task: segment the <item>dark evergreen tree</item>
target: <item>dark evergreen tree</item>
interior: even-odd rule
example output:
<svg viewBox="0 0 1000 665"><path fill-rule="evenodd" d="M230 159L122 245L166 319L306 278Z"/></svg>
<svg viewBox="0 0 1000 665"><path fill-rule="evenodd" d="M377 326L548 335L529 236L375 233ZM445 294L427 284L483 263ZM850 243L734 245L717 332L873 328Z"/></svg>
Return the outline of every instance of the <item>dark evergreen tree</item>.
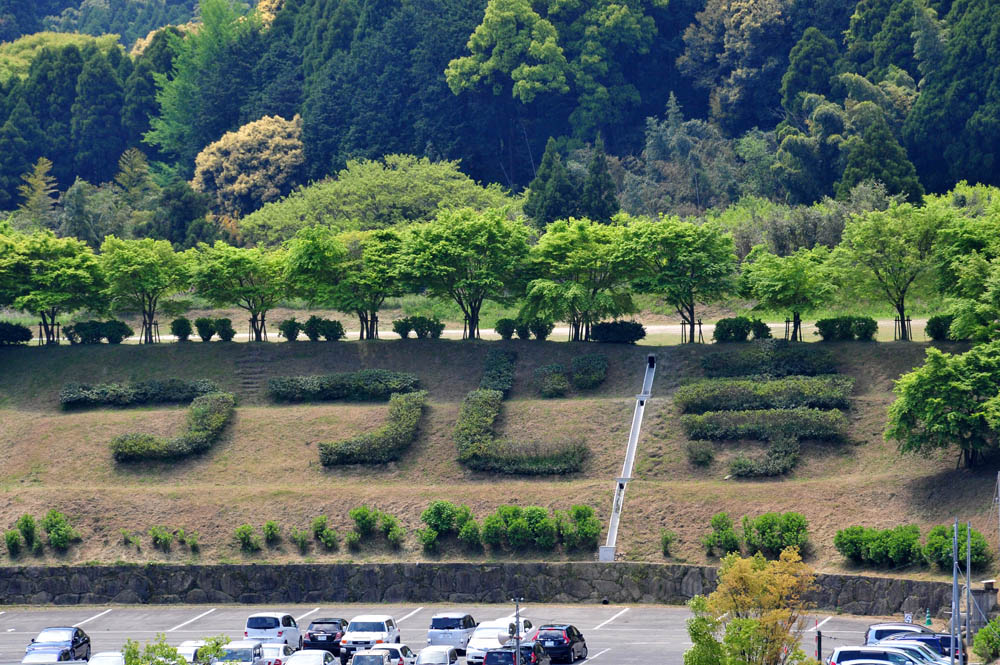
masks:
<svg viewBox="0 0 1000 665"><path fill-rule="evenodd" d="M142 145L142 139L144 135L150 128L150 120L158 111L158 106L156 102L156 87L153 67L150 61L145 59L140 59L125 82L122 118L122 125L127 139L126 144L130 147L147 147Z"/></svg>
<svg viewBox="0 0 1000 665"><path fill-rule="evenodd" d="M76 170L79 177L94 183L102 183L111 179L116 171L119 158L127 145L122 127L122 113L124 98L121 82L105 57L98 53L86 61L77 83L77 96L72 108L72 134L76 155Z"/></svg>
<svg viewBox="0 0 1000 665"><path fill-rule="evenodd" d="M813 93L829 97L831 89L831 79L836 72L836 63L838 56L836 42L814 27L810 27L803 34L802 38L791 50L788 69L782 79L781 90L783 107L789 115L797 117L802 113L802 93Z"/></svg>
<svg viewBox="0 0 1000 665"><path fill-rule="evenodd" d="M70 186L75 179L75 153L72 137L72 108L76 98L77 85L84 63L82 54L76 46L71 45L61 49L55 62L51 80L44 88L45 100L42 108L36 108L35 112L41 125L45 130L45 145L44 154L53 162L52 173L57 179L60 189Z"/></svg>
<svg viewBox="0 0 1000 665"><path fill-rule="evenodd" d="M603 139L598 135L589 163L587 176L582 189L579 204L579 211L582 216L603 223L610 223L612 216L618 212L620 208L617 196L617 189L608 168Z"/></svg>
<svg viewBox="0 0 1000 665"><path fill-rule="evenodd" d="M547 142L543 156L534 178L529 185L528 192L523 205L523 209L526 215L534 220L539 227L544 227L545 223L542 219L547 186L554 173L556 163L559 161L558 147L554 138L550 137Z"/></svg>
<svg viewBox="0 0 1000 665"><path fill-rule="evenodd" d="M18 199L18 188L22 183L22 176L31 170L32 165L40 155L39 148L42 142L42 131L26 101L22 98L16 105L5 123L0 129L0 210L11 210L16 206Z"/></svg>
<svg viewBox="0 0 1000 665"><path fill-rule="evenodd" d="M210 197L194 190L184 179L176 178L163 188L156 202L154 215L148 226L144 226L136 229L136 234L142 237L149 237L168 240L178 249L195 246L198 242L212 242L216 236L215 229L204 220L210 209Z"/></svg>
<svg viewBox="0 0 1000 665"><path fill-rule="evenodd" d="M867 77L875 67L874 58L874 40L893 7L893 0L861 0L857 4L851 17L849 28L844 34L844 43L847 51L844 56L845 68Z"/></svg>
<svg viewBox="0 0 1000 665"><path fill-rule="evenodd" d="M924 191L917 177L915 168L906 155L905 151L893 135L881 110L871 102L864 102L851 112L860 118L853 123L862 125L861 131L847 141L847 161L842 177L836 187L838 198L846 199L855 185L865 181L876 181L882 183L890 195L904 194L909 202L916 204L922 203Z"/></svg>
<svg viewBox="0 0 1000 665"><path fill-rule="evenodd" d="M915 28L914 13L917 8L912 0L900 0L895 3L872 42L873 58L873 69L869 78L874 81L880 81L885 77L891 66L896 66L910 74L916 80L920 78L914 53L914 42L913 35Z"/></svg>

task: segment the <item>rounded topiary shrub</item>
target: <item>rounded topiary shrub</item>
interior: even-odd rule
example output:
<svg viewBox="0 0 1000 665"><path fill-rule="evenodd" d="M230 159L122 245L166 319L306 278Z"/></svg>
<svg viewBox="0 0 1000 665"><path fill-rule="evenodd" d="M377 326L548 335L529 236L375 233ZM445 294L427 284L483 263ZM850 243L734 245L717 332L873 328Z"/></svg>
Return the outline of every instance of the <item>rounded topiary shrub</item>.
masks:
<svg viewBox="0 0 1000 665"><path fill-rule="evenodd" d="M504 340L511 340L516 331L517 323L514 319L505 318L497 320L494 328L495 332Z"/></svg>
<svg viewBox="0 0 1000 665"><path fill-rule="evenodd" d="M746 317L721 318L716 324L714 329L713 336L714 341L718 343L741 342L746 342L753 327L753 322Z"/></svg>
<svg viewBox="0 0 1000 665"><path fill-rule="evenodd" d="M296 341L302 329L302 325L294 318L281 321L278 326L280 335L290 342Z"/></svg>
<svg viewBox="0 0 1000 665"><path fill-rule="evenodd" d="M236 332L232 325L231 320L227 318L220 318L215 320L215 330L222 342L230 342L235 336Z"/></svg>
<svg viewBox="0 0 1000 665"><path fill-rule="evenodd" d="M951 341L950 328L954 318L953 314L931 316L927 321L925 328L926 335L935 341Z"/></svg>
<svg viewBox="0 0 1000 665"><path fill-rule="evenodd" d="M101 328L102 337L106 339L109 344L120 344L124 339L133 335L135 331L124 322L117 320L102 321Z"/></svg>
<svg viewBox="0 0 1000 665"><path fill-rule="evenodd" d="M171 334L180 342L187 342L192 332L192 325L189 319L185 317L178 317L171 321L170 328Z"/></svg>
<svg viewBox="0 0 1000 665"><path fill-rule="evenodd" d="M217 331L216 321L210 318L204 317L200 317L195 320L195 327L199 336L203 342L209 342L216 333Z"/></svg>
<svg viewBox="0 0 1000 665"><path fill-rule="evenodd" d="M642 339L646 336L646 329L637 321L613 321L594 324L591 329L591 339L597 342L612 343L629 343L633 344Z"/></svg>

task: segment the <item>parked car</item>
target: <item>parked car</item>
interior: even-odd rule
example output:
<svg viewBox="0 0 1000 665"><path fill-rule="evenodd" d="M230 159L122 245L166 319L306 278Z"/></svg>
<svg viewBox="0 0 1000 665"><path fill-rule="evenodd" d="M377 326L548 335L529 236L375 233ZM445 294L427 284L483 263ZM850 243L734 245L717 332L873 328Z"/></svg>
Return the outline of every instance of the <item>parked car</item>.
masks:
<svg viewBox="0 0 1000 665"><path fill-rule="evenodd" d="M61 657L56 660L89 660L91 653L91 641L89 636L81 629L77 627L50 627L42 630L25 649L26 654L39 650L51 651L55 650L59 653L65 652L65 657Z"/></svg>
<svg viewBox="0 0 1000 665"><path fill-rule="evenodd" d="M262 645L263 651L264 665L283 665L295 651L292 647L284 643L265 643Z"/></svg>
<svg viewBox="0 0 1000 665"><path fill-rule="evenodd" d="M553 661L560 660L570 663L587 657L588 650L584 636L575 626L568 624L545 624L539 627L534 637Z"/></svg>
<svg viewBox="0 0 1000 665"><path fill-rule="evenodd" d="M345 665L355 653L373 647L378 644L397 643L401 641L399 630L393 617L389 615L360 615L351 619L342 637L340 645L340 662Z"/></svg>
<svg viewBox="0 0 1000 665"><path fill-rule="evenodd" d="M460 612L445 612L434 615L431 619L427 637L427 646L441 645L454 647L460 653L464 653L477 624L471 615Z"/></svg>
<svg viewBox="0 0 1000 665"><path fill-rule="evenodd" d="M310 623L305 633L303 645L307 649L324 649L330 651L335 655L340 656L340 642L348 624L345 618L317 618Z"/></svg>
<svg viewBox="0 0 1000 665"><path fill-rule="evenodd" d="M949 662L949 659L943 657L934 651L928 646L917 641L905 640L883 640L879 645L887 646L900 649L922 661L931 665L942 665Z"/></svg>
<svg viewBox="0 0 1000 665"><path fill-rule="evenodd" d="M122 652L118 651L104 651L92 655L89 661L90 665L124 665L124 656Z"/></svg>
<svg viewBox="0 0 1000 665"><path fill-rule="evenodd" d="M305 649L294 652L286 661L285 665L333 665L336 660L334 656L330 651L323 649Z"/></svg>
<svg viewBox="0 0 1000 665"><path fill-rule="evenodd" d="M898 640L917 641L926 644L929 648L947 659L950 659L951 651L952 638L949 634L933 633L924 633L909 632L892 634L880 641L880 644L885 644L889 642ZM968 662L967 647L959 640L960 649L962 649L964 660ZM955 651L955 657L959 656L957 647Z"/></svg>
<svg viewBox="0 0 1000 665"><path fill-rule="evenodd" d="M504 645L510 636L509 631L509 626L514 623L514 617L508 617L495 620L481 622L477 627L467 645L466 652L466 657L468 665L482 665L487 650L497 648ZM521 618L520 632L522 636L533 627L530 620Z"/></svg>
<svg viewBox="0 0 1000 665"><path fill-rule="evenodd" d="M842 665L848 661L859 660L873 660L892 665L923 665L901 650L890 647L865 645L866 646L848 646L836 648L827 665Z"/></svg>
<svg viewBox="0 0 1000 665"><path fill-rule="evenodd" d="M263 655L262 642L255 639L253 640L244 640L232 641L223 646L223 654L218 658L218 662L223 663L238 663L242 665L263 665Z"/></svg>
<svg viewBox="0 0 1000 665"><path fill-rule="evenodd" d="M38 649L27 653L22 660L21 663L25 665L41 665L46 664L72 661L68 649L62 648L51 648L49 649Z"/></svg>
<svg viewBox="0 0 1000 665"><path fill-rule="evenodd" d="M933 634L934 631L918 624L898 622L889 622L870 625L865 634L865 645L873 645L891 635L902 633L918 633Z"/></svg>
<svg viewBox="0 0 1000 665"><path fill-rule="evenodd" d="M388 644L386 645L380 645L370 650L375 651L384 651L389 654L392 665L415 665L417 658L417 653L404 644Z"/></svg>
<svg viewBox="0 0 1000 665"><path fill-rule="evenodd" d="M552 660L539 643L535 642L523 642L520 646L520 657L519 661L521 665L551 665ZM515 665L515 656L516 646L509 646L498 649L487 651L485 655L484 665Z"/></svg>
<svg viewBox="0 0 1000 665"><path fill-rule="evenodd" d="M425 647L419 654L415 665L453 665L458 662L458 655L457 651L454 647L439 645Z"/></svg>
<svg viewBox="0 0 1000 665"><path fill-rule="evenodd" d="M390 665L389 655L385 651L361 650L356 652L351 662L354 665Z"/></svg>
<svg viewBox="0 0 1000 665"><path fill-rule="evenodd" d="M256 639L262 642L282 642L292 646L297 649L301 649L303 645L303 638L295 620L291 615L285 613L264 612L251 615L247 620L244 633L246 639Z"/></svg>
<svg viewBox="0 0 1000 665"><path fill-rule="evenodd" d="M179 655L189 664L194 662L197 657L198 648L205 646L206 642L203 640L188 640L182 642L177 648Z"/></svg>

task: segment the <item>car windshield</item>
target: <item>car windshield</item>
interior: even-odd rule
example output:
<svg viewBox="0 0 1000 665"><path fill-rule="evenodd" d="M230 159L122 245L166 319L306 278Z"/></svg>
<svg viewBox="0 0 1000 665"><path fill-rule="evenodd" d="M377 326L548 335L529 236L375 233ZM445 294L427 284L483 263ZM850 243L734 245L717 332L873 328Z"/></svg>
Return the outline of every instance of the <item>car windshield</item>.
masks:
<svg viewBox="0 0 1000 665"><path fill-rule="evenodd" d="M45 629L40 632L34 641L41 643L64 642L69 642L72 638L73 633L72 629Z"/></svg>
<svg viewBox="0 0 1000 665"><path fill-rule="evenodd" d="M356 655L351 662L355 665L384 665L384 659L381 655L363 654L361 655Z"/></svg>
<svg viewBox="0 0 1000 665"><path fill-rule="evenodd" d="M514 665L514 651L492 651L486 653L484 665Z"/></svg>
<svg viewBox="0 0 1000 665"><path fill-rule="evenodd" d="M437 618L432 618L431 629L438 630L443 630L458 629L462 627L462 619L454 617L435 617Z"/></svg>
<svg viewBox="0 0 1000 665"><path fill-rule="evenodd" d="M340 629L340 623L338 622L328 621L330 622L314 622L309 625L309 630L316 631L324 631L335 632Z"/></svg>
<svg viewBox="0 0 1000 665"><path fill-rule="evenodd" d="M426 654L422 653L418 656L417 665L440 665L449 663L447 654L440 652L435 652Z"/></svg>
<svg viewBox="0 0 1000 665"><path fill-rule="evenodd" d="M226 662L250 662L252 659L252 650L249 648L232 648L230 649L225 649L222 656L219 660Z"/></svg>
<svg viewBox="0 0 1000 665"><path fill-rule="evenodd" d="M283 651L283 645L263 645L263 654L268 657L272 657L274 656L281 655Z"/></svg>
<svg viewBox="0 0 1000 665"><path fill-rule="evenodd" d="M250 617L247 622L247 629L271 629L279 627L279 620L274 617Z"/></svg>
<svg viewBox="0 0 1000 665"><path fill-rule="evenodd" d="M383 622L371 621L352 621L348 627L348 631L353 632L386 632L385 624Z"/></svg>
<svg viewBox="0 0 1000 665"><path fill-rule="evenodd" d="M546 639L551 640L555 639L562 640L564 636L563 630L559 629L542 629L538 635L538 639L544 640Z"/></svg>

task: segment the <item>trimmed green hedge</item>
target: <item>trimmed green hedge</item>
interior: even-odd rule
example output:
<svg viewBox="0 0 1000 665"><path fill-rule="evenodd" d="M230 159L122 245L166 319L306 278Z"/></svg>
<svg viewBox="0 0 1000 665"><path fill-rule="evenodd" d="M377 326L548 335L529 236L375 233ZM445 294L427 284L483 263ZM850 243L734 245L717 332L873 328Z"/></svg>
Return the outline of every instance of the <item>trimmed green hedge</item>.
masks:
<svg viewBox="0 0 1000 665"><path fill-rule="evenodd" d="M633 321L617 321L595 323L591 328L590 336L593 341L607 343L626 343L633 344L642 339L646 336L646 330L639 322Z"/></svg>
<svg viewBox="0 0 1000 665"><path fill-rule="evenodd" d="M730 411L756 409L787 409L799 407L809 407L825 409L845 409L849 407L849 398L854 382L852 378L840 376L819 376L815 377L793 376L774 380L722 379L705 380L682 386L676 392L674 400L683 413L703 413L709 411Z"/></svg>
<svg viewBox="0 0 1000 665"><path fill-rule="evenodd" d="M816 322L817 334L825 341L873 341L878 329L877 322L869 317L842 316L820 320Z"/></svg>
<svg viewBox="0 0 1000 665"><path fill-rule="evenodd" d="M235 409L235 397L232 393L217 392L197 397L192 403L188 413L187 431L178 437L166 439L146 434L127 434L115 438L110 445L113 456L117 462L133 462L151 460L168 460L181 458L207 450L216 442L231 419Z"/></svg>
<svg viewBox="0 0 1000 665"><path fill-rule="evenodd" d="M513 386L515 370L516 353L496 349L492 349L487 352L484 364L484 373L480 383L480 389L500 391L505 396Z"/></svg>
<svg viewBox="0 0 1000 665"><path fill-rule="evenodd" d="M397 460L403 455L416 438L419 423L425 408L427 399L427 391L419 391L407 393L397 393L390 396L388 422L377 431L353 437L342 441L319 443L320 462L325 466L334 466L350 464L379 464Z"/></svg>
<svg viewBox="0 0 1000 665"><path fill-rule="evenodd" d="M836 373L836 365L829 351L811 345L795 344L782 340L765 340L752 343L750 347L737 350L712 353L703 357L701 362L706 375L712 377L762 376L782 377L793 375L802 375L811 376Z"/></svg>
<svg viewBox="0 0 1000 665"><path fill-rule="evenodd" d="M608 359L606 355L600 354L589 354L572 358L570 369L570 380L577 389L592 389L602 384L606 380L608 365Z"/></svg>
<svg viewBox="0 0 1000 665"><path fill-rule="evenodd" d="M418 378L412 374L380 369L367 369L355 372L310 376L288 376L271 378L268 382L268 392L273 400L285 402L343 401L387 401L395 393L405 393L417 391L419 384Z"/></svg>
<svg viewBox="0 0 1000 665"><path fill-rule="evenodd" d="M730 473L737 477L772 477L786 474L796 467L800 458L801 445L797 439L790 437L779 437L771 441L767 451L762 457L751 458L741 454L730 462Z"/></svg>
<svg viewBox="0 0 1000 665"><path fill-rule="evenodd" d="M83 384L75 383L66 384L60 391L59 398L62 408L69 409L96 406L129 406L145 404L178 403L186 403L206 394L218 392L219 388L214 382L203 379L191 381L171 378L162 380L157 379L134 383Z"/></svg>
<svg viewBox="0 0 1000 665"><path fill-rule="evenodd" d="M746 317L721 318L715 325L713 333L713 340L718 343L746 342L751 332L753 326L751 320Z"/></svg>
<svg viewBox="0 0 1000 665"><path fill-rule="evenodd" d="M928 337L935 341L955 341L950 332L950 328L954 320L954 316L950 314L931 316L927 321L925 328L925 332Z"/></svg>
<svg viewBox="0 0 1000 665"><path fill-rule="evenodd" d="M63 327L63 333L71 345L82 344L99 344L103 338L110 344L120 344L125 338L134 335L134 330L122 321L112 319L107 321L98 321L94 320L77 322Z"/></svg>
<svg viewBox="0 0 1000 665"><path fill-rule="evenodd" d="M888 567L895 568L912 565L933 564L944 570L950 570L952 563L952 525L935 526L928 533L926 545L921 545L919 527L915 525L901 525L888 529L879 529L855 525L837 531L833 542L837 551L853 563L875 567ZM971 557L973 568L983 568L993 559L990 547L982 534L972 529L971 536L972 546ZM959 557L963 564L966 558L966 528L964 524L959 524Z"/></svg>
<svg viewBox="0 0 1000 665"><path fill-rule="evenodd" d="M459 454L459 461L472 469L514 475L543 475L573 473L580 470L589 453L588 449L581 443L549 444L536 444L518 443L496 439L492 427L502 408L503 394L500 390L479 389L468 394L463 402L454 434Z"/></svg>
<svg viewBox="0 0 1000 665"><path fill-rule="evenodd" d="M690 414L681 417L681 425L688 437L693 439L728 440L750 439L767 441L783 438L841 441L846 438L847 420L842 411L805 408L773 409L738 411L715 411L698 415Z"/></svg>
<svg viewBox="0 0 1000 665"><path fill-rule="evenodd" d="M533 374L535 386L541 396L545 398L554 398L564 396L569 389L569 383L564 366L556 363L536 368Z"/></svg>

